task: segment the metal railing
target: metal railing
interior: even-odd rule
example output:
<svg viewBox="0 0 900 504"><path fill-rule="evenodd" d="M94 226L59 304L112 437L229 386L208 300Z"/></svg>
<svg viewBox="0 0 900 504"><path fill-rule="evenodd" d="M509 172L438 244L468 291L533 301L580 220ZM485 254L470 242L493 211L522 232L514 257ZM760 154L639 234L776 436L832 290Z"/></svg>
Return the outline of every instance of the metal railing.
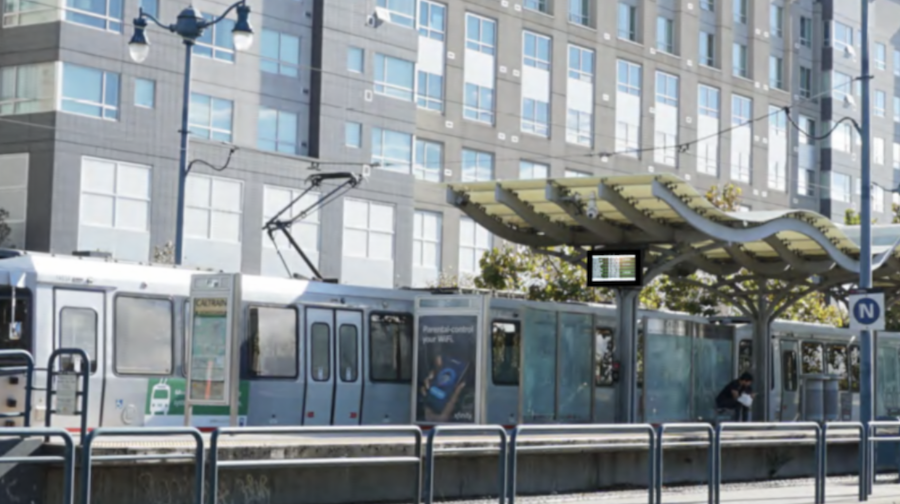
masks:
<svg viewBox="0 0 900 504"><path fill-rule="evenodd" d="M656 451L655 458L656 462L655 503L662 504L663 470L663 455L665 446L676 447L707 447L708 503L713 504L716 497L715 475L716 459L716 431L712 425L704 423L675 423L661 425L657 428ZM679 441L668 443L664 441L665 432L670 429L679 431L679 433L704 431L707 435L707 442L689 441Z"/></svg>
<svg viewBox="0 0 900 504"><path fill-rule="evenodd" d="M83 439L80 495L79 504L90 504L92 465L95 461L125 462L175 460L193 460L195 465L194 504L203 504L204 466L204 442L200 431L194 428L184 427L158 428L138 427L136 428L100 428L93 430ZM149 436L179 436L177 435L194 437L195 445L193 454L108 455L93 456L92 449L97 437L128 436L144 437Z"/></svg>
<svg viewBox="0 0 900 504"><path fill-rule="evenodd" d="M886 436L878 436L875 431L879 427L885 427L900 428L900 421L873 421L868 424L868 433L866 441L868 449L865 451L869 459L867 464L864 463L867 472L864 484L866 498L861 500L868 500L868 496L872 494L873 490L872 486L877 472L877 468L874 457L874 448L876 443L891 441L896 442L900 441L900 435Z"/></svg>
<svg viewBox="0 0 900 504"><path fill-rule="evenodd" d="M824 485L820 479L823 471L821 465L823 461L821 456L822 430L820 424L812 422L794 422L792 423L721 423L716 427L715 448L715 504L720 504L721 474L722 459L721 455L722 441L722 433L726 430L760 431L783 430L813 430L815 435L811 443L805 440L799 442L795 441L789 444L801 445L806 444L815 444L815 503L819 504L823 502L822 494L824 490ZM740 446L782 445L786 443L785 439L765 440L741 440Z"/></svg>
<svg viewBox="0 0 900 504"><path fill-rule="evenodd" d="M0 359L19 359L24 361L24 367L20 366L12 366L6 365L0 366L0 376L8 376L20 374L24 371L26 375L25 382L25 406L23 411L13 413L5 412L0 414L0 418L6 419L23 418L24 427L27 428L31 426L32 410L32 396L35 367L35 362L33 357L30 352L23 350L0 350Z"/></svg>
<svg viewBox="0 0 900 504"><path fill-rule="evenodd" d="M606 448L646 448L648 452L648 490L650 503L654 503L655 483L655 477L656 431L652 425L646 424L612 424L608 425L524 425L516 427L510 436L509 453L509 475L507 479L509 504L515 504L517 481L517 457L520 452L532 453L577 450L598 450ZM521 434L526 433L542 433L555 434L587 434L591 435L628 434L632 433L647 434L647 443L632 443L610 442L605 440L589 441L582 443L561 445L557 444L518 447L518 441Z"/></svg>
<svg viewBox="0 0 900 504"><path fill-rule="evenodd" d="M498 486L499 503L504 504L506 500L506 479L507 475L508 435L506 430L502 426L482 425L461 426L436 426L429 432L427 441L425 473L426 481L425 486L426 496L426 504L433 504L434 492L434 481L435 453L448 454L457 454L471 452L482 452L486 450L482 447L466 448L453 448L442 450L435 450L435 441L439 434L497 434L499 439Z"/></svg>
<svg viewBox="0 0 900 504"><path fill-rule="evenodd" d="M868 494L866 493L865 476L866 472L865 459L865 429L863 424L859 422L826 422L822 423L821 438L820 460L819 467L821 472L817 477L817 485L821 499L820 503L824 504L826 499L827 465L828 429L856 429L858 434L858 450L859 492L858 496L860 502L868 500Z"/></svg>
<svg viewBox="0 0 900 504"><path fill-rule="evenodd" d="M417 469L413 484L414 504L421 504L421 486L423 470L423 431L417 426L328 427L298 427L241 427L219 428L212 433L210 447L210 504L218 504L218 483L219 469L290 467L322 467L403 464L415 465ZM232 460L220 461L218 456L221 436L259 435L274 436L297 436L306 434L336 434L351 435L355 434L369 436L373 434L407 434L415 437L414 456L357 457L260 460Z"/></svg>
<svg viewBox="0 0 900 504"><path fill-rule="evenodd" d="M25 456L13 457L0 455L0 464L36 464L63 463L63 504L74 504L73 500L75 469L75 451L73 437L64 429L52 428L29 427L31 428L5 428L0 431L0 437L15 437L21 439L32 437L40 437L44 438L59 437L64 441L64 451L62 456L49 455Z"/></svg>
<svg viewBox="0 0 900 504"><path fill-rule="evenodd" d="M61 348L53 351L48 359L47 372L47 379L45 392L46 396L46 406L45 427L50 428L53 414L56 410L52 406L52 396L58 393L53 386L53 377L68 374L65 370L55 371L55 364L57 359L65 355L76 356L80 357L80 370L77 374L81 379L81 390L78 392L76 383L76 397L81 396L81 404L80 411L75 411L80 418L80 442L84 442L87 431L87 423L89 407L89 402L91 363L89 356L85 350L78 348Z"/></svg>

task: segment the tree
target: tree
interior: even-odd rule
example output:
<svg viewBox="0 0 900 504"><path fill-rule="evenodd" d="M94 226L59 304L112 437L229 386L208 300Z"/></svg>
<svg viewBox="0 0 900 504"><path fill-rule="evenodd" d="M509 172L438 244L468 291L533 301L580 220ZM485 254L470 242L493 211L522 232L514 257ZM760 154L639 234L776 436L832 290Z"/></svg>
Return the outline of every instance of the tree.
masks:
<svg viewBox="0 0 900 504"><path fill-rule="evenodd" d="M175 264L175 256L174 245L172 241L169 241L161 246L154 246L151 262L161 264Z"/></svg>
<svg viewBox="0 0 900 504"><path fill-rule="evenodd" d="M7 246L6 241L11 233L11 229L7 222L9 217L9 213L6 209L0 208L0 247Z"/></svg>

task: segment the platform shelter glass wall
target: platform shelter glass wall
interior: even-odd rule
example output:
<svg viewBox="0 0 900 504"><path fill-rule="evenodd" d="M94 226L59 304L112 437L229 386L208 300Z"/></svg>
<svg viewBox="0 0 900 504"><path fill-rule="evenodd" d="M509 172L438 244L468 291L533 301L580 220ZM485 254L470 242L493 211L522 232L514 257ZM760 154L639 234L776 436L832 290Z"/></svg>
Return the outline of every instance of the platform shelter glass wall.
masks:
<svg viewBox="0 0 900 504"><path fill-rule="evenodd" d="M521 422L526 423L586 423L592 420L593 395L595 368L595 347L593 315L526 309L522 326L521 407Z"/></svg>
<svg viewBox="0 0 900 504"><path fill-rule="evenodd" d="M900 341L877 338L876 346L877 350L875 374L876 402L875 401L876 416L900 416Z"/></svg>
<svg viewBox="0 0 900 504"><path fill-rule="evenodd" d="M641 369L643 421L654 423L688 421L711 420L715 412L715 397L728 382L734 379L734 326L717 326L675 319L646 318L643 323L645 330L644 336Z"/></svg>

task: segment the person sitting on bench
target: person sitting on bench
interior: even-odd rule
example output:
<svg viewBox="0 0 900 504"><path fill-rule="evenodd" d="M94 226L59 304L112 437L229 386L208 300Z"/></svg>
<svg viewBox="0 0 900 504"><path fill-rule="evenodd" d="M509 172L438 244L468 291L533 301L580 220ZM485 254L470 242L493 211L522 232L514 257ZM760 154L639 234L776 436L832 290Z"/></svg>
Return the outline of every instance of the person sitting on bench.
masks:
<svg viewBox="0 0 900 504"><path fill-rule="evenodd" d="M745 372L737 379L732 381L723 388L716 399L716 409L734 410L734 415L735 421L743 422L749 420L749 407L752 403L752 398L756 395L752 393L752 384L753 378L750 373Z"/></svg>

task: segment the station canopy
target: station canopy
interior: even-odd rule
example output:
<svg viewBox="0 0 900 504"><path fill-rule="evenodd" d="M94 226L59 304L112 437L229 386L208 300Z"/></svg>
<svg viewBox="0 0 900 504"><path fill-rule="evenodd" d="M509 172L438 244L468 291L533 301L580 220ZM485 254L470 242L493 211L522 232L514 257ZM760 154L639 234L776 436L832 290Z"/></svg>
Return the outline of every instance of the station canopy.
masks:
<svg viewBox="0 0 900 504"><path fill-rule="evenodd" d="M512 243L541 248L567 246L618 249L643 248L647 250L645 265L651 268L664 262L681 266L719 276L734 274L743 269L760 278L781 279L841 276L851 283L859 271L860 228L835 223L819 213L803 209L727 212L719 209L686 181L672 174L498 181L448 184L448 201L493 234ZM875 286L896 287L900 282L900 225L872 225Z"/></svg>

